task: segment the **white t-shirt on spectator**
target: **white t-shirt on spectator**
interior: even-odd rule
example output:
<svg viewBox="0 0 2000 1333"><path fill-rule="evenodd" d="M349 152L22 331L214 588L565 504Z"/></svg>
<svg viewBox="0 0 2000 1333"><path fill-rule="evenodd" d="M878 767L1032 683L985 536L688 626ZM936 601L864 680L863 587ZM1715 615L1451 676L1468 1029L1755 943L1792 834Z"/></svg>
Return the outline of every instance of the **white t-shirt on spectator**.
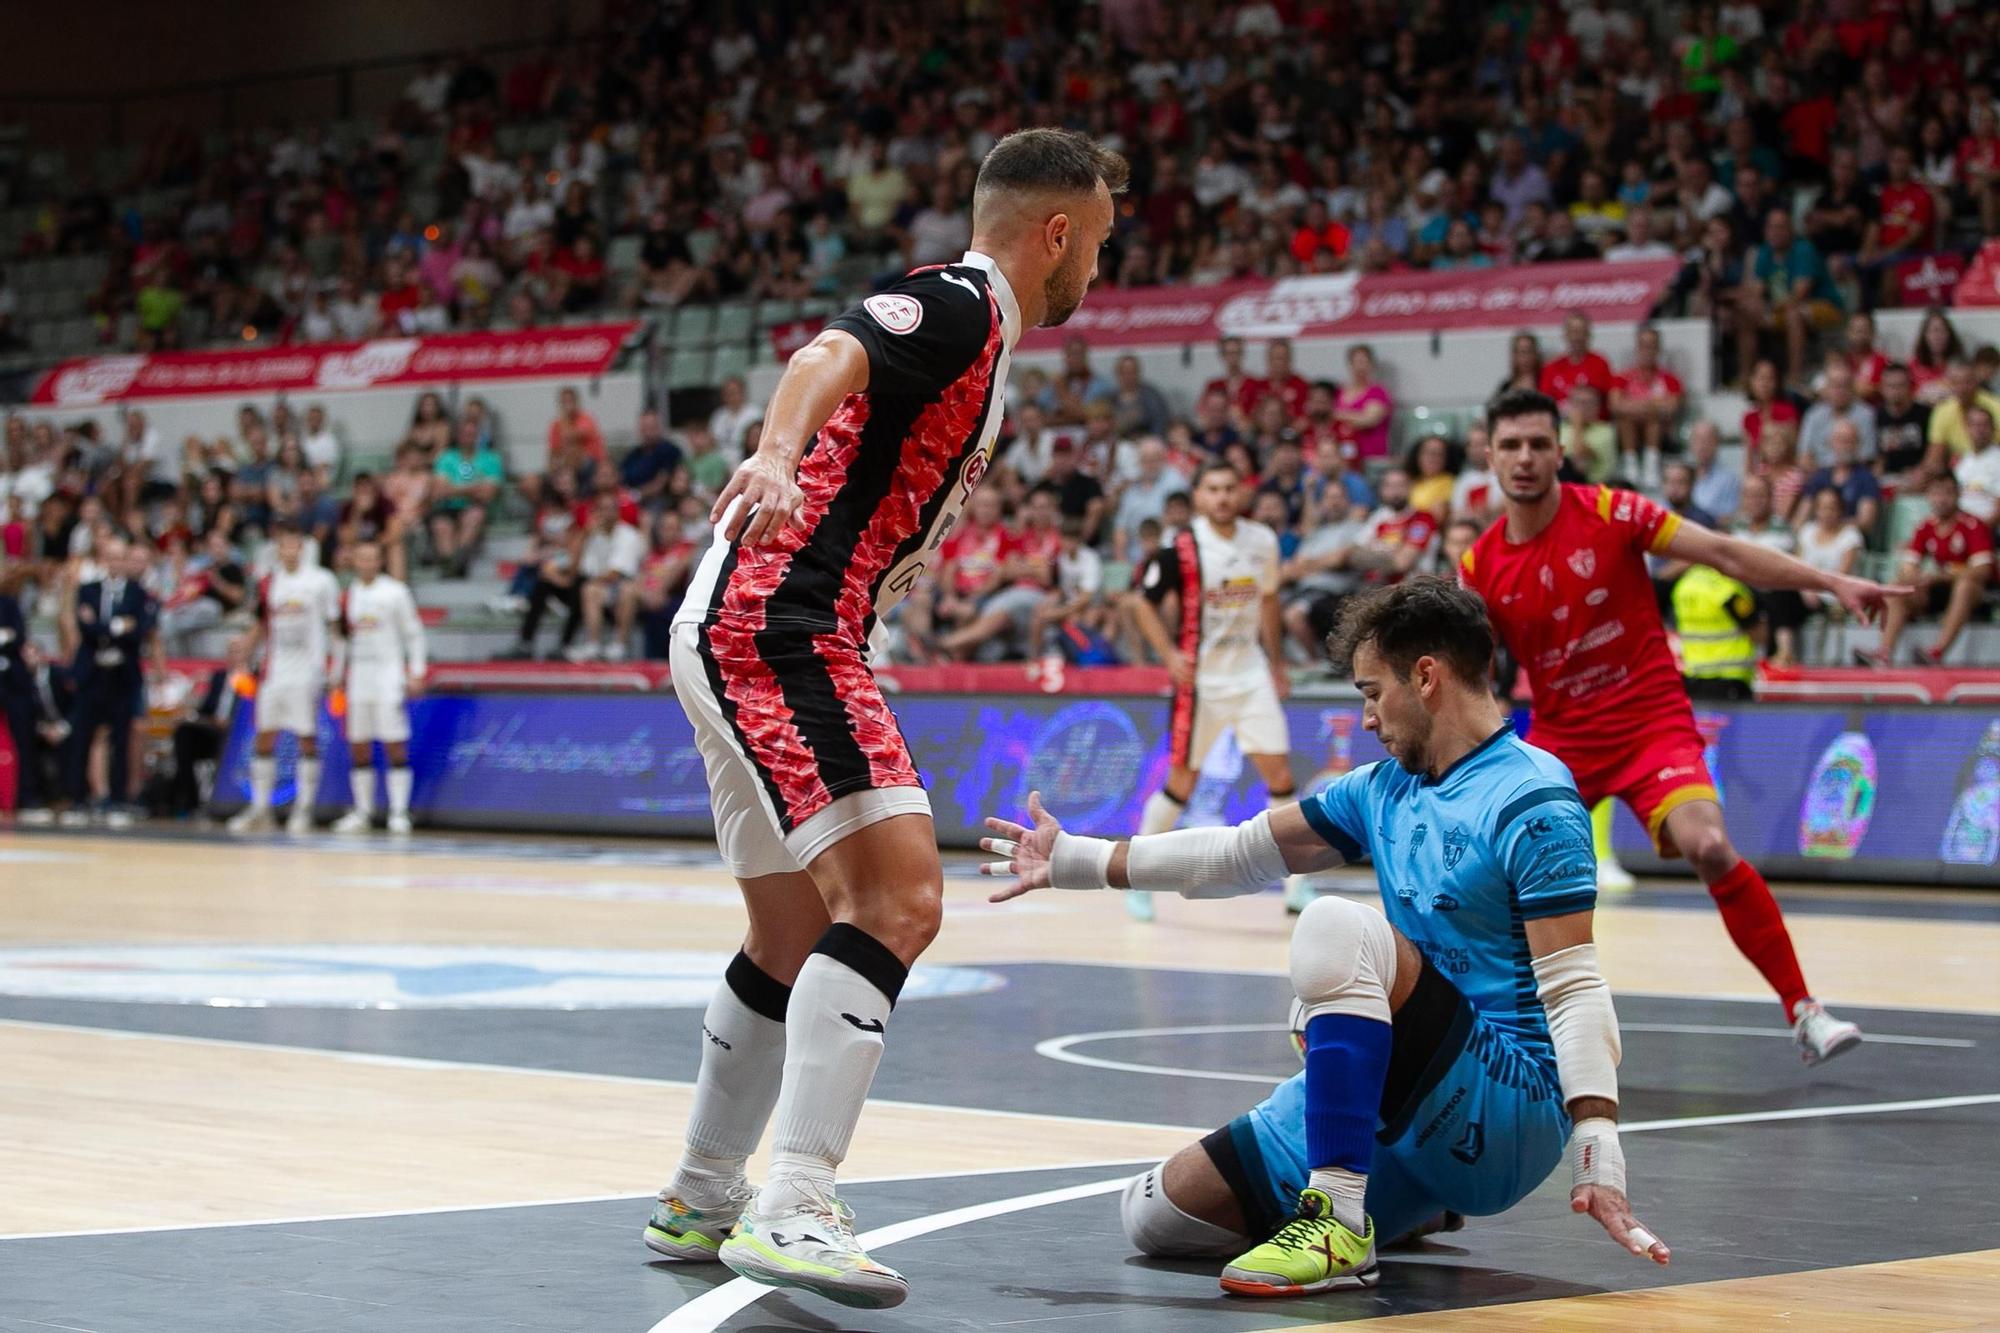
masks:
<svg viewBox="0 0 2000 1333"><path fill-rule="evenodd" d="M593 578L612 572L627 578L636 576L647 545L643 536L634 525L620 522L608 534L593 528L585 538L580 567L584 577Z"/></svg>
<svg viewBox="0 0 2000 1333"><path fill-rule="evenodd" d="M1094 596L1103 589L1103 562L1097 552L1089 546L1080 544L1074 553L1058 552L1056 563L1057 585L1062 597L1067 601L1086 594Z"/></svg>
<svg viewBox="0 0 2000 1333"><path fill-rule="evenodd" d="M54 470L49 464L31 464L11 473L0 472L0 512L4 512L4 502L11 496L20 496L24 513L31 518L35 516L40 506L54 492Z"/></svg>
<svg viewBox="0 0 2000 1333"><path fill-rule="evenodd" d="M594 186L605 165L605 153L602 145L593 139L567 140L557 144L551 154L551 168L559 177L551 186L552 192L559 194L573 181L580 181L587 186Z"/></svg>
<svg viewBox="0 0 2000 1333"><path fill-rule="evenodd" d="M506 212L503 227L503 237L509 241L516 241L540 231L552 229L554 221L554 206L545 198L526 199L517 196Z"/></svg>
<svg viewBox="0 0 2000 1333"><path fill-rule="evenodd" d="M426 115L435 117L443 110L449 91L451 76L449 71L442 68L429 74L421 73L411 79L404 91L405 98Z"/></svg>
<svg viewBox="0 0 2000 1333"><path fill-rule="evenodd" d="M316 468L323 468L337 473L342 453L342 446L338 437L330 428L316 433L306 433L301 439L302 450L309 464Z"/></svg>
<svg viewBox="0 0 2000 1333"><path fill-rule="evenodd" d="M733 465L741 461L749 447L743 438L749 424L762 418L763 412L761 407L747 401L735 410L720 405L711 413L710 430L716 441L718 451Z"/></svg>
<svg viewBox="0 0 2000 1333"><path fill-rule="evenodd" d="M323 308L310 306L301 314L299 328L301 339L306 342L323 342L335 340L339 335L339 329L331 306Z"/></svg>
<svg viewBox="0 0 2000 1333"><path fill-rule="evenodd" d="M1454 483L1452 499L1452 515L1456 516L1479 512L1490 512L1498 508L1499 492L1496 474L1489 469L1474 469L1468 467L1460 472Z"/></svg>
<svg viewBox="0 0 2000 1333"><path fill-rule="evenodd" d="M379 306L364 293L352 302L336 299L331 308L332 320L339 337L344 340L361 340L371 336L378 320Z"/></svg>
<svg viewBox="0 0 2000 1333"><path fill-rule="evenodd" d="M1990 526L2000 515L2000 443L1961 458L1954 469L1961 490L1960 507Z"/></svg>
<svg viewBox="0 0 2000 1333"><path fill-rule="evenodd" d="M1612 246L1604 252L1603 258L1610 262L1635 262L1676 258L1678 253L1672 246L1657 240L1636 244L1628 241Z"/></svg>
<svg viewBox="0 0 2000 1333"><path fill-rule="evenodd" d="M1861 548L1865 544L1859 531L1852 523L1843 523L1830 538L1821 538L1817 523L1808 523L1797 535L1799 558L1815 569L1835 573L1841 572L1843 562L1847 552Z"/></svg>

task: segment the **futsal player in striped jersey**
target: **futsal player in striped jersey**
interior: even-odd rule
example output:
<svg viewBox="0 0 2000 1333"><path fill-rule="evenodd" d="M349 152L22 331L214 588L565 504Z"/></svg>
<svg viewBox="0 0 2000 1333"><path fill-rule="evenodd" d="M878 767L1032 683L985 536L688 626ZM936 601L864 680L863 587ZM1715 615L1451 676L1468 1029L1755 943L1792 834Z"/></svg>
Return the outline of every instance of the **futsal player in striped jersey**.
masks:
<svg viewBox="0 0 2000 1333"><path fill-rule="evenodd" d="M766 412L761 440L715 502L716 542L702 560L671 630L670 671L704 760L721 855L745 895L750 930L705 1015L700 1070L682 1158L644 1233L649 1247L673 1258L720 1261L752 1281L804 1289L859 1308L899 1305L909 1284L861 1250L834 1184L883 1050L886 1026L907 974L940 927L942 876L928 800L897 724L867 664L867 641L877 619L924 575L988 464L1001 419L1011 350L1027 327L1061 324L1080 305L1113 222L1112 195L1125 186L1126 163L1081 134L1036 128L1007 136L984 158L975 186L972 247L960 262L921 269L842 315L790 360ZM760 1191L748 1187L744 1166L775 1114L771 1170Z"/></svg>
<svg viewBox="0 0 2000 1333"><path fill-rule="evenodd" d="M1169 770L1163 787L1145 802L1138 832L1143 836L1172 830L1184 815L1206 753L1225 730L1233 730L1238 748L1264 781L1272 808L1293 802L1297 785L1290 766L1288 728L1281 701L1288 691L1279 600L1279 548L1276 534L1268 526L1241 517L1245 502L1243 480L1230 464L1216 462L1201 468L1191 497L1196 517L1150 559L1139 575L1139 593L1130 601L1138 628L1171 674L1173 689L1169 718ZM1128 893L1125 906L1136 920L1154 919L1152 895ZM1304 876L1287 879L1287 908L1295 913L1303 906ZM1159 608L1171 607L1174 627L1170 632Z"/></svg>

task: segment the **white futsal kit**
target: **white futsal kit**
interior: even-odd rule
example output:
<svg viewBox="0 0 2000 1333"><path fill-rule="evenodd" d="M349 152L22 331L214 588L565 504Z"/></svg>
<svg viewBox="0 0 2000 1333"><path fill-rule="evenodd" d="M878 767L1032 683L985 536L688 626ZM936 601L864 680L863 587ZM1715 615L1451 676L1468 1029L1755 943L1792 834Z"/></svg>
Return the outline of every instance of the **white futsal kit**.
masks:
<svg viewBox="0 0 2000 1333"><path fill-rule="evenodd" d="M407 708L408 683L412 675L421 675L428 666L424 631L412 593L403 582L383 574L369 582L354 581L344 594L342 609L347 637L347 737L350 744L407 742L411 734Z"/></svg>

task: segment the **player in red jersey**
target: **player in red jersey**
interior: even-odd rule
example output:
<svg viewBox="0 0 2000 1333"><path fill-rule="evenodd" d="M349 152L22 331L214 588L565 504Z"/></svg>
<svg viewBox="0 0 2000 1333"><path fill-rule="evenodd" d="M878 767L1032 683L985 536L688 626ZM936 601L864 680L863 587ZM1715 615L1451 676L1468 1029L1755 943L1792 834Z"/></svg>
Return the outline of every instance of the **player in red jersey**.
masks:
<svg viewBox="0 0 2000 1333"><path fill-rule="evenodd" d="M1488 413L1492 458L1504 498L1504 513L1461 560L1461 579L1484 597L1499 634L1529 676L1533 698L1532 741L1568 765L1587 806L1614 795L1633 808L1663 855L1684 854L1709 888L1733 941L1778 993L1806 1064L1819 1063L1859 1043L1859 1028L1833 1017L1809 994L1779 908L1760 874L1736 852L1728 835L1701 738L1657 607L1644 558L1650 553L1705 565L1758 588L1826 591L1856 616L1868 618L1902 590L1819 570L1765 547L1717 534L1631 492L1556 482L1561 457L1556 403L1538 392L1516 391L1495 401Z"/></svg>
<svg viewBox="0 0 2000 1333"><path fill-rule="evenodd" d="M744 894L751 928L705 1015L702 1055L682 1158L644 1233L648 1246L675 1259L718 1260L752 1281L807 1289L854 1307L887 1308L906 1298L908 1282L863 1252L833 1186L883 1051L883 1031L910 969L940 928L942 876L930 808L911 754L866 660L870 630L924 574L987 468L1001 418L1011 350L1027 327L1062 324L1081 303L1113 224L1112 194L1125 185L1126 163L1079 133L1035 128L1006 136L985 155L974 190L972 247L960 262L920 269L840 316L790 360L767 408L761 439L716 500L716 534L672 623L669 659L675 692L690 719L709 783L719 851ZM773 1120L772 1166L761 1191L750 1191L744 1165Z"/></svg>

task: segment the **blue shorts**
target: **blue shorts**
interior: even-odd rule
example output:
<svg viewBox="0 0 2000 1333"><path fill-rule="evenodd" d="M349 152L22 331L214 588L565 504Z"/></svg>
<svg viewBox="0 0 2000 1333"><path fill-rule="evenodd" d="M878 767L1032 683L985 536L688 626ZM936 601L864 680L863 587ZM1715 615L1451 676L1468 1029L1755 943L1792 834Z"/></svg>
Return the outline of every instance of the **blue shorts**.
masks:
<svg viewBox="0 0 2000 1333"><path fill-rule="evenodd" d="M1395 1018L1391 1063L1382 1098L1366 1205L1382 1242L1393 1240L1446 1210L1474 1216L1503 1212L1537 1187L1561 1161L1570 1128L1551 1057L1481 1016L1454 986L1426 962L1417 986ZM1305 1074L1287 1080L1257 1107L1203 1139L1204 1147L1234 1191L1253 1235L1263 1238L1294 1216L1299 1194L1309 1178L1305 1123Z"/></svg>

